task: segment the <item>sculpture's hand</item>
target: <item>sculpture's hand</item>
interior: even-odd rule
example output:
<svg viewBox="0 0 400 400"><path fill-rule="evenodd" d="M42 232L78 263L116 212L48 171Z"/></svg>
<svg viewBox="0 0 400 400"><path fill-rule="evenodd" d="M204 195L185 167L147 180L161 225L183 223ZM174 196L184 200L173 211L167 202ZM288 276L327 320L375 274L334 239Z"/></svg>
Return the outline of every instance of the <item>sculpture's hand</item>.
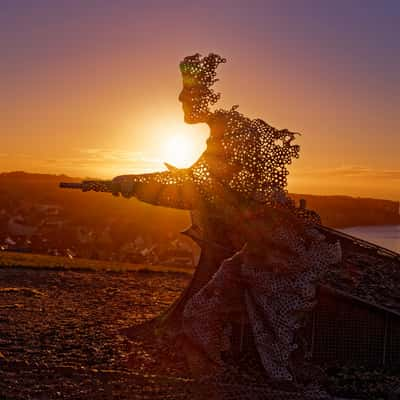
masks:
<svg viewBox="0 0 400 400"><path fill-rule="evenodd" d="M121 193L123 197L128 198L133 197L135 194L135 183L133 179L126 175L122 175L114 178L111 183L112 189L112 194L115 196L119 196Z"/></svg>

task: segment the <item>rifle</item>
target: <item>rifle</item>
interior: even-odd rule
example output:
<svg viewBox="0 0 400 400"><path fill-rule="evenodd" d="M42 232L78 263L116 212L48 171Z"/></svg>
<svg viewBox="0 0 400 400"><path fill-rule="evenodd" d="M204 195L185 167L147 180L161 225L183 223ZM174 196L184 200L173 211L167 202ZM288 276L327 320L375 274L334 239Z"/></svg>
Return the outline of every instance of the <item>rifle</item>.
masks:
<svg viewBox="0 0 400 400"><path fill-rule="evenodd" d="M115 193L116 191L113 185L111 180L85 180L80 183L75 183L61 182L59 185L60 188L76 189L80 189L84 192L90 191L101 192Z"/></svg>
<svg viewBox="0 0 400 400"><path fill-rule="evenodd" d="M103 181L83 181L80 183L72 182L60 182L59 187L62 189L80 189L84 192L91 192L89 191L100 192L112 193L115 195L119 195L121 191L120 187L115 186L112 181ZM179 171L179 168L167 163L164 163L168 170L174 172Z"/></svg>
<svg viewBox="0 0 400 400"><path fill-rule="evenodd" d="M80 183L71 183L63 182L59 183L59 188L76 189L80 189L84 192L91 191L112 193L116 195L120 193L120 188L115 186L111 180L85 180ZM169 171L178 171L178 168L168 163L164 163Z"/></svg>

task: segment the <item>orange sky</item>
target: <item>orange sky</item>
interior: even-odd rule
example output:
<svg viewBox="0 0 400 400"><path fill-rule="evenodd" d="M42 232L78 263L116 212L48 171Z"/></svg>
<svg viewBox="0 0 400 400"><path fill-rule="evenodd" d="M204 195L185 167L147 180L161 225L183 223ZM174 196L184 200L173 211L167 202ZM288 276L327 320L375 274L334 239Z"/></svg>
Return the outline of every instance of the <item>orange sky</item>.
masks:
<svg viewBox="0 0 400 400"><path fill-rule="evenodd" d="M239 111L252 118L261 118L273 126L300 132L301 158L290 167L289 191L304 193L342 194L393 199L400 199L400 163L398 155L400 144L398 109L400 104L400 57L397 48L399 8L388 1L387 10L371 9L370 14L360 7L346 8L346 1L334 6L317 7L306 1L296 8L258 1L248 3L223 1L217 6L209 0L197 5L172 0L167 9L163 2L117 2L114 7L100 0L96 10L73 1L57 7L46 1L29 10L11 4L0 17L5 33L0 40L0 73L2 77L0 101L0 171L18 170L108 178L120 174L162 169L162 161L174 162L170 149L171 136L188 137L186 165L194 162L204 149L207 132L206 126L185 126L177 97L181 86L178 63L186 55L214 51L228 58L228 63L220 66L218 90L222 92L220 108L240 104Z"/></svg>

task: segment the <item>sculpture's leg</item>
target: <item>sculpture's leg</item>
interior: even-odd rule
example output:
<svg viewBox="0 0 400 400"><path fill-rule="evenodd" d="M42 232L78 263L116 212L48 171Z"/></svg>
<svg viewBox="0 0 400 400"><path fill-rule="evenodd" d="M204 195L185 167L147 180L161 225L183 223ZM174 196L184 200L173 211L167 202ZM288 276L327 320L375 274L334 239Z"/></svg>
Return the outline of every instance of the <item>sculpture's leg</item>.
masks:
<svg viewBox="0 0 400 400"><path fill-rule="evenodd" d="M183 337L180 348L181 347L185 355L186 361L191 374L194 377L202 377L210 375L214 371L218 371L218 365L213 362L205 355L203 351L196 346L187 339Z"/></svg>
<svg viewBox="0 0 400 400"><path fill-rule="evenodd" d="M157 335L161 336L165 335L172 338L176 337L182 333L182 321L184 309L188 300L204 286L210 280L212 276L218 269L222 261L227 257L226 253L213 246L204 246L201 250L200 258L192 278L188 286L168 309L164 313L144 325L149 328L153 329ZM144 326L137 326L135 325L120 332L129 337L135 337Z"/></svg>
<svg viewBox="0 0 400 400"><path fill-rule="evenodd" d="M157 333L161 334L165 334L172 337L181 333L182 329L182 317L185 306L188 300L205 285L206 285L213 275L218 269L222 261L227 257L226 253L210 246L204 246L201 251L200 259L190 283L177 300L172 304L168 310L157 319Z"/></svg>

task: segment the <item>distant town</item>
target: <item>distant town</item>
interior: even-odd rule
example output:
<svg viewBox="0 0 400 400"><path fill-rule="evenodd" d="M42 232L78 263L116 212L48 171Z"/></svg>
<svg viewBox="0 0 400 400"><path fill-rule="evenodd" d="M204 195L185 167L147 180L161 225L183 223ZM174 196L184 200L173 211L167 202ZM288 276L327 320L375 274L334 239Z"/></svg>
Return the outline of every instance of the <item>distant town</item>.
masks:
<svg viewBox="0 0 400 400"><path fill-rule="evenodd" d="M133 199L128 200L114 197L105 193L85 193L58 189L58 181L79 181L81 178L20 172L0 173L0 251L12 251L55 255L137 263L175 265L193 267L196 263L199 252L198 248L191 240L180 233L191 224L188 212L150 206ZM361 199L342 196L321 196L293 194L293 199L297 202L305 198L308 207L318 212L321 216L324 224L336 228L352 226L396 224L400 223L399 202L371 199Z"/></svg>

